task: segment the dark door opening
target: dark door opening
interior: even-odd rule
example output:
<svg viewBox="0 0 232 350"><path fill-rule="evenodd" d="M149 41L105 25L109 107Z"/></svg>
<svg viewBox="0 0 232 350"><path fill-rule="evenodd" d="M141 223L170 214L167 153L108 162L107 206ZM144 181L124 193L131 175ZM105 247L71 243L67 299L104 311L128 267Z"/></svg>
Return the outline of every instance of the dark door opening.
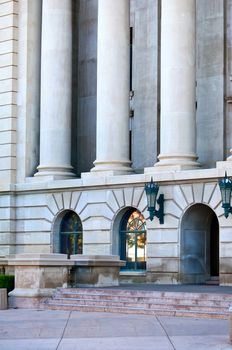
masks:
<svg viewBox="0 0 232 350"><path fill-rule="evenodd" d="M182 219L181 228L181 253L180 278L182 283L191 283L195 284L210 283L214 284L218 283L219 269L219 225L217 217L214 211L208 206L200 203L193 205L187 210Z"/></svg>
<svg viewBox="0 0 232 350"><path fill-rule="evenodd" d="M210 275L213 276L219 276L219 226L218 221L216 216L214 216L211 223L210 234Z"/></svg>

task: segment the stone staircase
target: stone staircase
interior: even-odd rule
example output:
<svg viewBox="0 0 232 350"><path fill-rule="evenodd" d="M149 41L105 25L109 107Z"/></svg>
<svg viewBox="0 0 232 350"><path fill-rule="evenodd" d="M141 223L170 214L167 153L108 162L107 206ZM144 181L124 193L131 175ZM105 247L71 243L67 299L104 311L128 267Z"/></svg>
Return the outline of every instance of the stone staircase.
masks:
<svg viewBox="0 0 232 350"><path fill-rule="evenodd" d="M79 288L63 289L61 288L56 290L55 294L50 298L44 301L41 307L45 309L79 311L88 312L106 312L134 314L160 315L213 318L228 319L229 313L229 308L232 304L232 294L201 293L175 292L130 290L114 289L86 288Z"/></svg>

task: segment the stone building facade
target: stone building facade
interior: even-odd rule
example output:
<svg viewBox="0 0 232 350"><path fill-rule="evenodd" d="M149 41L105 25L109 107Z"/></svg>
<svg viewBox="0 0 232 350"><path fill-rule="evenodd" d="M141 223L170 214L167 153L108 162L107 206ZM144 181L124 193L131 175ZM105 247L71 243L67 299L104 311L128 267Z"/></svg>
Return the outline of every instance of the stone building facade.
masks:
<svg viewBox="0 0 232 350"><path fill-rule="evenodd" d="M0 255L31 253L58 253L96 255L119 255L127 264L120 274L123 281L144 281L158 283L203 283L217 276L221 285L232 285L232 217L224 218L218 181L226 172L232 177L232 160L230 153L232 142L232 0L4 0L0 3ZM164 225L156 218L149 220L144 184L152 178L160 185L159 192L164 194Z"/></svg>

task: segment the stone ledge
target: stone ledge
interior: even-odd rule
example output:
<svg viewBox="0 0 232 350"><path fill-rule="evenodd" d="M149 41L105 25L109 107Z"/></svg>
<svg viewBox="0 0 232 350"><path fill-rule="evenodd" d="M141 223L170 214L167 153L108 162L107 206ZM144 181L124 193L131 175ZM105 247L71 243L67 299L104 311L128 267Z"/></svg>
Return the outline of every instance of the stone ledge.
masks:
<svg viewBox="0 0 232 350"><path fill-rule="evenodd" d="M48 297L52 296L55 290L55 288L36 288L32 289L28 288L15 288L15 289L8 294L8 295L12 297L12 296L32 298L44 297Z"/></svg>
<svg viewBox="0 0 232 350"><path fill-rule="evenodd" d="M19 266L72 266L74 262L68 259L66 254L42 254L26 253L28 254L23 254L9 255L8 260L8 265Z"/></svg>
<svg viewBox="0 0 232 350"><path fill-rule="evenodd" d="M125 265L125 262L121 261L119 257L114 255L110 256L111 255L106 256L102 255L72 255L71 254L70 259L74 264L76 266L94 266L92 267L102 266L109 267L116 266L120 267Z"/></svg>
<svg viewBox="0 0 232 350"><path fill-rule="evenodd" d="M69 260L65 254L37 254L29 253L27 254L18 254L9 256L8 264L15 266L15 289L9 293L9 304L13 307L19 307L28 308L38 306L40 301L42 298L51 296L54 291L57 287L67 287L68 283L69 270L73 263L73 262Z"/></svg>
<svg viewBox="0 0 232 350"><path fill-rule="evenodd" d="M84 189L88 189L93 190L101 188L109 188L128 185L135 186L144 186L144 182L150 181L152 175L155 182L160 182L160 184L186 183L190 183L204 181L213 182L217 181L219 177L223 177L227 168L228 176L232 176L232 161L222 161L217 163L216 168L205 169L161 171L159 172L153 167L144 168L144 174L137 174L103 177L87 177L84 179L77 179L57 180L53 182L29 182L13 184L10 186L0 186L0 192L7 192L8 195L10 191L19 192L29 192L31 193L39 191L45 191L50 193L55 190L59 189L76 191Z"/></svg>
<svg viewBox="0 0 232 350"><path fill-rule="evenodd" d="M90 287L90 286L94 287L119 286L119 275L120 267L125 265L125 262L120 260L119 256L111 255L72 255L71 260L75 263L71 271L71 286L76 287Z"/></svg>

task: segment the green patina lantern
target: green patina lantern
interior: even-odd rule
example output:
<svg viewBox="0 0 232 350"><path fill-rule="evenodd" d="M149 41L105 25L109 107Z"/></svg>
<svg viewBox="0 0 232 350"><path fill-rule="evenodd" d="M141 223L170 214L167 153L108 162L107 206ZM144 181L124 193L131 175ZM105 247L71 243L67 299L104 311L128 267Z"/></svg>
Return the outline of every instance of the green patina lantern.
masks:
<svg viewBox="0 0 232 350"><path fill-rule="evenodd" d="M147 200L149 215L150 220L152 221L154 217L160 218L159 219L160 224L164 224L164 205L163 207L164 199L164 195L162 194L161 193L157 201L158 190L159 192L159 186L157 183L153 182L153 178L151 178L151 181L145 184L145 190L147 198ZM156 201L159 206L159 210L156 210Z"/></svg>
<svg viewBox="0 0 232 350"><path fill-rule="evenodd" d="M232 213L231 202L232 183L231 178L228 178L227 176L227 172L225 172L225 177L222 179L218 181L219 187L221 192L222 202L222 207L224 210L224 215L227 219L230 213Z"/></svg>

